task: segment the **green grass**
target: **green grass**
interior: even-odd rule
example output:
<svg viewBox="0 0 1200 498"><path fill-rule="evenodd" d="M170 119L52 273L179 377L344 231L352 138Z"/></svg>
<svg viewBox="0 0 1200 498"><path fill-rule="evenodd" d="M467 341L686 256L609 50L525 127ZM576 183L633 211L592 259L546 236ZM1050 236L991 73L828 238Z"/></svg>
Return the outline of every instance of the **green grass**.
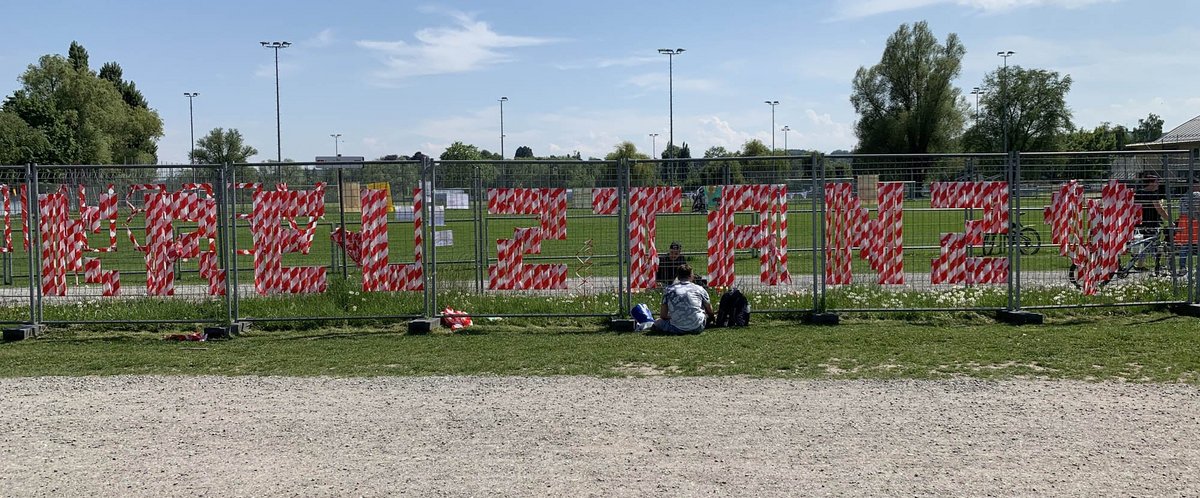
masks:
<svg viewBox="0 0 1200 498"><path fill-rule="evenodd" d="M163 341L163 333L101 333L53 329L37 340L0 344L0 377L147 374L178 375L388 376L429 375L586 375L598 376L651 375L729 375L815 379L944 379L962 377L991 379L1032 378L1200 383L1200 329L1194 319L1154 312L1123 315L1050 315L1047 326L1013 327L974 317L927 319L926 323L849 319L837 327L814 327L756 317L754 326L738 329L714 329L695 336L670 337L607 332L599 323L579 321L547 328L517 320L486 321L456 334L440 331L424 336L404 335L399 326L364 328L331 328L286 332L253 330L234 340L200 343Z"/></svg>

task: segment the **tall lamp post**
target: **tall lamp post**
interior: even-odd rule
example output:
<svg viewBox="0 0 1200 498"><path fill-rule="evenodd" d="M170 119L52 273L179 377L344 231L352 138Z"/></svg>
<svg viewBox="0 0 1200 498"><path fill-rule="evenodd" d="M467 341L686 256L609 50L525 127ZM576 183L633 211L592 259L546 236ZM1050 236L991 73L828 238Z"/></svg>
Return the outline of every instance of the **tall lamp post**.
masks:
<svg viewBox="0 0 1200 498"><path fill-rule="evenodd" d="M274 49L275 69L276 111L277 119L277 181L282 184L281 162L282 164L281 141L280 97L279 86L279 50L290 47L291 43L286 41L272 41L274 42L260 41L261 47Z"/></svg>
<svg viewBox="0 0 1200 498"><path fill-rule="evenodd" d="M766 100L765 103L771 106L771 127L772 133L771 151L771 155L775 155L775 108L780 102L776 100Z"/></svg>
<svg viewBox="0 0 1200 498"><path fill-rule="evenodd" d="M509 101L508 97L503 96L499 99L500 107L500 139L501 159L503 160L505 156L505 144L504 121L504 114L503 110L504 106L504 102Z"/></svg>
<svg viewBox="0 0 1200 498"><path fill-rule="evenodd" d="M1006 154L1009 150L1008 123L1008 98L1006 86L1007 74L1007 58L1015 54L1015 51L1000 51L996 54L1004 59L1003 70L1001 77L1002 114L1002 121L1004 141L1004 151Z"/></svg>
<svg viewBox="0 0 1200 498"><path fill-rule="evenodd" d="M781 128L781 130L784 134L785 142L785 155L789 155L788 148L788 133L790 130L790 126L786 125Z"/></svg>
<svg viewBox="0 0 1200 498"><path fill-rule="evenodd" d="M329 135L334 139L335 147L335 157L340 157L340 153L338 144L339 140L342 135L343 134L337 133L333 134Z"/></svg>
<svg viewBox="0 0 1200 498"><path fill-rule="evenodd" d="M658 49L658 53L667 55L669 59L669 132L668 149L673 145L673 57L684 52L685 48L667 49Z"/></svg>
<svg viewBox="0 0 1200 498"><path fill-rule="evenodd" d="M979 100L980 96L985 92L979 87L974 87L970 93L975 96L976 104L975 115L975 119L977 122L979 115Z"/></svg>
<svg viewBox="0 0 1200 498"><path fill-rule="evenodd" d="M652 141L652 152L651 159L654 159L656 154L656 137L660 134L656 133L650 133L649 136L651 137Z"/></svg>
<svg viewBox="0 0 1200 498"><path fill-rule="evenodd" d="M183 95L189 99L189 119L190 137L191 141L189 147L189 164L195 164L194 152L195 148L194 129L193 99L199 95L198 92L185 92ZM196 171L195 168L192 169L193 183L196 183Z"/></svg>

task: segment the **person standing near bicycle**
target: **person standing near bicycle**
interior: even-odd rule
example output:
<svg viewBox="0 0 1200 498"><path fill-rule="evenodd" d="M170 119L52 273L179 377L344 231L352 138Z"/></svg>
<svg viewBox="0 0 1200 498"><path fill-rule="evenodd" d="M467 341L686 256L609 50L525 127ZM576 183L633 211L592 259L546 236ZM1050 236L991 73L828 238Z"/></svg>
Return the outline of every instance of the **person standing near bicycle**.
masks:
<svg viewBox="0 0 1200 498"><path fill-rule="evenodd" d="M1163 205L1165 194L1158 174L1152 171L1147 171L1140 174L1141 186L1134 192L1134 200L1142 209L1142 218L1137 228L1139 233L1144 237L1160 238L1163 221L1170 219ZM1156 248L1154 253L1155 265L1155 272L1161 271L1161 254ZM1134 268L1139 271L1149 271L1144 265Z"/></svg>

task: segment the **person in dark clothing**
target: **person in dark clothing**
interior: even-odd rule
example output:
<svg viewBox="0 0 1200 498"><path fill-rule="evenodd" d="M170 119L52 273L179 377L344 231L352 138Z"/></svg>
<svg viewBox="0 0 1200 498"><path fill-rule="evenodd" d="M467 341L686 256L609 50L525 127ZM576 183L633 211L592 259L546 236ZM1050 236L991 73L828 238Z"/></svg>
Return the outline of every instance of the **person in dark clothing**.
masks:
<svg viewBox="0 0 1200 498"><path fill-rule="evenodd" d="M673 241L669 247L668 254L660 255L656 275L656 281L658 285L664 288L674 283L678 269L682 266L688 263L687 257L681 253L681 244L677 241Z"/></svg>
<svg viewBox="0 0 1200 498"><path fill-rule="evenodd" d="M1134 200L1142 209L1142 219L1138 226L1139 233L1144 237L1160 237L1163 220L1168 220L1169 217L1163 205L1165 197L1159 175L1153 172L1146 172L1140 175L1142 186L1134 192ZM1155 251L1155 271L1161 271L1161 254ZM1146 267L1137 267L1141 271L1148 271Z"/></svg>

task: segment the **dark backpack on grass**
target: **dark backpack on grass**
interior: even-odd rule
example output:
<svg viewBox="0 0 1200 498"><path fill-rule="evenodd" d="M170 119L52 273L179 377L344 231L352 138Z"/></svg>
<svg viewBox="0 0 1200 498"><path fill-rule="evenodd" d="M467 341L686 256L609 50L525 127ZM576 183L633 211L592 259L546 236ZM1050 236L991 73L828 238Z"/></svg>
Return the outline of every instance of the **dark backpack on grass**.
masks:
<svg viewBox="0 0 1200 498"><path fill-rule="evenodd" d="M727 327L748 326L750 319L750 307L747 299L741 291L735 288L731 288L722 294L719 301L715 326L720 327Z"/></svg>

